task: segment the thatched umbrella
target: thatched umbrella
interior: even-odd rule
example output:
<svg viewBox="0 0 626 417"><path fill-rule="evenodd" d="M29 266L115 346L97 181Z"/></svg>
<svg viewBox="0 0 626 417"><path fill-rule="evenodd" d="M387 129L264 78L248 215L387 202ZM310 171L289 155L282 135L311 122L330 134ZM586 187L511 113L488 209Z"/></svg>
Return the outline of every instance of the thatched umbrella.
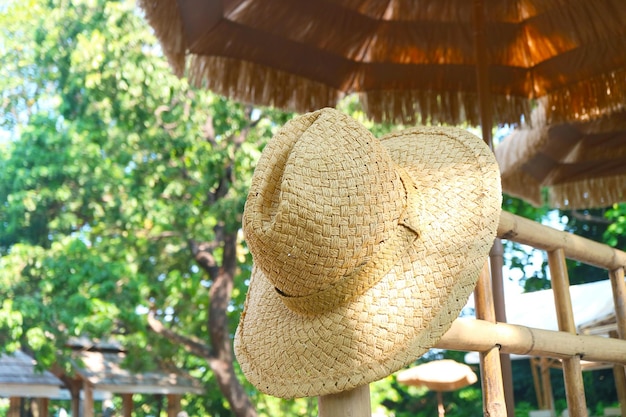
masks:
<svg viewBox="0 0 626 417"><path fill-rule="evenodd" d="M398 382L406 385L419 386L423 386L437 393L438 405L438 413L439 417L443 417L445 414L442 395L442 391L454 391L477 382L477 376L468 365L463 364L450 359L443 359L429 362L407 369L396 374L396 378Z"/></svg>
<svg viewBox="0 0 626 417"><path fill-rule="evenodd" d="M563 209L581 209L607 206L626 200L626 111L615 112L598 119L564 123L547 123L543 107L538 107L533 113L532 126L525 125L511 133L496 148L495 153L501 169L503 190L509 194L523 199L537 206L543 205L542 192L543 187L548 189L548 206Z"/></svg>
<svg viewBox="0 0 626 417"><path fill-rule="evenodd" d="M345 0L317 2L299 0L139 0L177 75L186 71L192 81L239 100L305 111L333 105L345 94L359 93L369 115L378 120L443 122L455 124L466 120L477 125L487 117L499 123L519 121L520 115L529 116L529 100L545 96L552 120L593 117L610 109L623 108L626 100L626 3L621 0L481 0L470 2L462 0L389 0ZM491 104L480 105L486 93L492 97Z"/></svg>

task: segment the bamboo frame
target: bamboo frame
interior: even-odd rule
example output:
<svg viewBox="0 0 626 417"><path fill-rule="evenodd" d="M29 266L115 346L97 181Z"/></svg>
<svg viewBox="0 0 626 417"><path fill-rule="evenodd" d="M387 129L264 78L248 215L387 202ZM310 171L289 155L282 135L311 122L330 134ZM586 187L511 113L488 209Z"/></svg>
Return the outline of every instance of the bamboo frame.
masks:
<svg viewBox="0 0 626 417"><path fill-rule="evenodd" d="M500 364L500 354L520 354L548 358L562 358L567 393L568 409L571 416L587 416L581 373L580 358L590 361L613 363L616 374L625 378L615 378L622 409L622 415L626 415L626 375L624 368L626 361L626 286L624 279L624 268L626 264L626 252L522 218L504 211L499 219L498 238L513 240L548 252L560 331L551 331L504 323L496 322L492 288L489 276L489 262L485 264L475 292L478 319L459 318L453 323L451 328L434 347L453 350L481 352L481 357L484 411L489 417L503 417L507 416L502 383L502 370ZM619 338L611 338L576 334L569 292L569 281L565 265L566 257L608 270L612 284ZM320 416L343 416L366 417L371 416L369 393L369 386L365 385L354 390L334 395L319 397ZM545 396L543 402L552 407L552 398Z"/></svg>
<svg viewBox="0 0 626 417"><path fill-rule="evenodd" d="M434 347L442 349L484 352L497 347L503 353L566 359L576 356L581 356L590 361L597 362L617 363L626 365L626 342L619 339L610 339L598 336L576 335L565 332L539 329L505 323L493 323L483 320L464 318L458 318L452 325L450 329Z"/></svg>
<svg viewBox="0 0 626 417"><path fill-rule="evenodd" d="M626 300L626 284L624 280L624 267L626 263L626 253L597 242L554 229L503 211L498 228L498 237L515 241L547 251L553 286L560 332L551 331L493 322L493 295L491 288L486 288L482 276L475 292L478 320L457 319L450 330L437 345L438 348L489 353L497 349L502 353L514 353L538 356L546 364L546 358L562 358L568 408L571 416L586 416L587 412L580 359L584 356L585 360L615 363L616 383L623 415L626 415L626 403L621 399L626 398L626 374L624 370L626 363ZM595 336L576 336L565 258L573 259L608 270L612 284L620 339L611 339ZM485 369L486 375L482 375L485 402L500 395L499 388L493 387L489 381L501 379L502 368L497 364L491 369ZM502 417L506 415L500 407L490 408L485 406L485 415ZM543 392L542 407L553 408L553 400L550 393ZM549 375L542 371L541 384L546 389L549 385Z"/></svg>

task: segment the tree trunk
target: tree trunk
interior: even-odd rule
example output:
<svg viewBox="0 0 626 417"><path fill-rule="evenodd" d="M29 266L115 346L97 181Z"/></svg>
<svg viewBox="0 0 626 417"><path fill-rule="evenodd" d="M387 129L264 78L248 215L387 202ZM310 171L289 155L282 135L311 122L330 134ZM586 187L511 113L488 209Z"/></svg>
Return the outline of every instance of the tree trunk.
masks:
<svg viewBox="0 0 626 417"><path fill-rule="evenodd" d="M227 314L227 309L231 300L234 278L237 267L236 253L237 243L237 236L236 232L225 233L224 238L223 258L222 265L210 288L209 330L214 357L209 362L222 392L226 397L235 415L239 417L256 417L257 414L242 386L237 379L234 368L234 356L230 338Z"/></svg>
<svg viewBox="0 0 626 417"><path fill-rule="evenodd" d="M231 299L234 278L237 268L236 250L237 246L237 232L224 233L222 228L218 226L216 232L216 240L223 242L223 257L221 266L217 267L212 252L216 245L207 243L201 244L190 241L190 245L194 258L198 263L212 277L212 285L209 293L210 299L209 318L210 346L200 340L178 334L174 330L167 328L151 314L148 317L148 324L153 331L182 346L189 352L206 359L217 380L220 390L229 403L232 411L238 417L256 417L257 413L243 387L239 382L236 376L234 366L234 356L230 338L227 314L227 309Z"/></svg>

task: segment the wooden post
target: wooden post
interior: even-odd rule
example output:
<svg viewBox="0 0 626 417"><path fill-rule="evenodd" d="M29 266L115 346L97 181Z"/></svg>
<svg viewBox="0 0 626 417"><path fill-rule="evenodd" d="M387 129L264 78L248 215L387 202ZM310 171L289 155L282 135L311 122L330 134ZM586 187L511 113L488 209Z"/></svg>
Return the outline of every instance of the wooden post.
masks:
<svg viewBox="0 0 626 417"><path fill-rule="evenodd" d="M536 398L539 409L543 409L543 398L540 379L539 377L539 373L537 369L539 366L539 358L535 357L530 357L529 360L532 375L533 379L533 385L535 390Z"/></svg>
<svg viewBox="0 0 626 417"><path fill-rule="evenodd" d="M613 336L617 337L621 339L626 339L626 291L625 274L623 268L619 268L609 272L614 300L617 331ZM615 379L622 416L626 416L626 368L622 365L614 365L614 371Z"/></svg>
<svg viewBox="0 0 626 417"><path fill-rule="evenodd" d="M625 369L624 365L618 364L614 364L613 369L616 390L619 404L620 404L621 410L622 415L626 415L626 376ZM618 338L618 334L617 331L610 331L608 335L612 338Z"/></svg>
<svg viewBox="0 0 626 417"><path fill-rule="evenodd" d="M506 417L507 414L502 377L499 346L493 345L488 350L479 352L481 372L483 403L483 411L486 416L495 417ZM493 297L489 267L489 262L486 261L480 274L476 288L474 292L476 313L477 319L481 319L489 322L495 323L495 312L493 302Z"/></svg>
<svg viewBox="0 0 626 417"><path fill-rule="evenodd" d="M436 393L437 397L438 407L438 417L444 417L445 415L445 409L443 401L443 396L442 391L437 391Z"/></svg>
<svg viewBox="0 0 626 417"><path fill-rule="evenodd" d="M503 256L503 245L501 239L496 238L492 247L490 254L490 260L495 316L497 322L507 323L505 305L505 301L503 279L503 269L504 265ZM507 416L511 417L515 417L515 406L513 380L512 365L510 355L500 352L500 358L504 393L507 410Z"/></svg>
<svg viewBox="0 0 626 417"><path fill-rule="evenodd" d="M546 356L541 357L539 362L540 364L541 381L542 393L542 405L538 408L548 410L553 410L554 404L551 382L550 375L550 371L549 360Z"/></svg>
<svg viewBox="0 0 626 417"><path fill-rule="evenodd" d="M48 417L49 415L49 398L42 397L37 399L38 406L39 410L39 416L42 417Z"/></svg>
<svg viewBox="0 0 626 417"><path fill-rule="evenodd" d="M168 394L167 397L167 413L168 417L176 417L177 415L181 410L180 399L181 401L181 395L175 394Z"/></svg>
<svg viewBox="0 0 626 417"><path fill-rule="evenodd" d="M133 394L131 393L126 393L121 395L122 397L122 416L125 417L130 417L132 416L133 404Z"/></svg>
<svg viewBox="0 0 626 417"><path fill-rule="evenodd" d="M71 398L71 408L70 412L72 417L76 416L79 417L81 416L80 409L80 398L81 384L80 380L75 379L65 378L64 381L67 387L70 392Z"/></svg>
<svg viewBox="0 0 626 417"><path fill-rule="evenodd" d="M94 410L93 387L89 381L85 380L83 383L83 392L84 396L83 403L82 417L94 417Z"/></svg>
<svg viewBox="0 0 626 417"><path fill-rule="evenodd" d="M569 281L566 265L564 249L560 248L548 252L548 260L559 328L562 331L568 332L572 334L576 334L576 328L574 320L570 294L569 289ZM588 415L580 362L580 356L574 356L567 359L563 359L563 371L569 414L573 417L586 417Z"/></svg>
<svg viewBox="0 0 626 417"><path fill-rule="evenodd" d="M21 398L19 397L10 397L9 400L9 409L7 415L7 417L20 417L20 412Z"/></svg>
<svg viewBox="0 0 626 417"><path fill-rule="evenodd" d="M371 417L371 409L369 385L364 385L354 389L336 394L332 394L319 397L318 403L319 413L319 417Z"/></svg>

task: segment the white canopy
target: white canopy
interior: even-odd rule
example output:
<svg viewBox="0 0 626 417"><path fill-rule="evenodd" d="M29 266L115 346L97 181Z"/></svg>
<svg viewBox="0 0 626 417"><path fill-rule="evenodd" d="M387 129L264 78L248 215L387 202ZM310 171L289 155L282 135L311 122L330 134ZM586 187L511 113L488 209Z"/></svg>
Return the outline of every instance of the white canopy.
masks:
<svg viewBox="0 0 626 417"><path fill-rule="evenodd" d="M593 333L591 327L596 323L605 323L612 320L614 323L615 311L610 280L604 280L591 283L570 286L570 290L574 319L579 333ZM507 322L513 324L517 324L535 328L550 330L558 330L558 326L553 291L549 289L535 292L509 295L505 298L505 306ZM608 336L608 329L603 334Z"/></svg>

